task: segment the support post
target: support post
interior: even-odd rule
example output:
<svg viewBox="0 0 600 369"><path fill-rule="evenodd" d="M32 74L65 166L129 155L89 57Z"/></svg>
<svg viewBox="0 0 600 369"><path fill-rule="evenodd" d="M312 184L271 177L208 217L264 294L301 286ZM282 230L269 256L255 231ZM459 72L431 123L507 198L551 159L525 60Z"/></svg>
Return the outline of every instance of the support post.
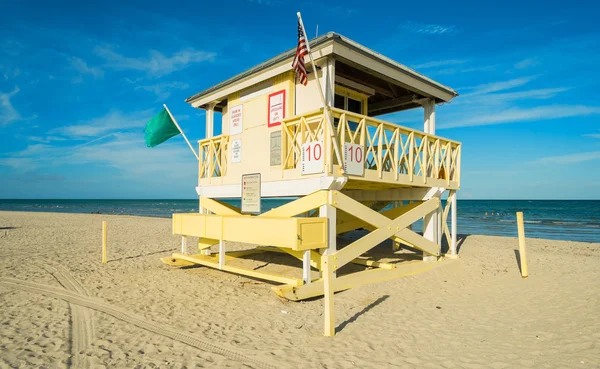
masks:
<svg viewBox="0 0 600 369"><path fill-rule="evenodd" d="M439 248L438 237L438 222L437 217L438 211L439 210L435 209L423 218L423 237L432 242L436 243ZM423 254L423 261L433 261L437 260L437 257L424 253Z"/></svg>
<svg viewBox="0 0 600 369"><path fill-rule="evenodd" d="M401 248L401 243L395 240L392 240L392 251L395 252L400 250ZM395 200L393 201L392 202L392 208L395 208L403 206L403 201L399 200ZM412 224L408 227L406 228L412 229Z"/></svg>
<svg viewBox="0 0 600 369"><path fill-rule="evenodd" d="M441 246L440 238L441 219L439 209L438 209L424 217L423 230L423 234L425 238ZM428 99L423 103L424 113L424 132L431 135L435 135L435 101L432 99ZM432 257L423 255L423 260L425 261L432 260ZM425 170L423 174L427 178L429 170ZM430 147L425 147L424 150L428 151ZM427 163L425 163L425 167L427 168Z"/></svg>
<svg viewBox="0 0 600 369"><path fill-rule="evenodd" d="M183 254L187 254L187 236L183 235L181 241L181 253Z"/></svg>
<svg viewBox="0 0 600 369"><path fill-rule="evenodd" d="M210 256L211 254L210 248L206 248L201 250L201 254L206 256ZM208 212L201 204L199 207L199 213L202 214L208 214ZM200 238L198 241L200 242Z"/></svg>
<svg viewBox="0 0 600 369"><path fill-rule="evenodd" d="M212 138L214 135L214 111L215 103L209 103L206 110L206 138Z"/></svg>
<svg viewBox="0 0 600 369"><path fill-rule="evenodd" d="M102 263L105 264L107 263L107 222L103 220L102 225Z"/></svg>
<svg viewBox="0 0 600 369"><path fill-rule="evenodd" d="M443 206L442 208L441 197L440 199L440 205L437 210L435 215L437 221L436 226L437 230L436 232L437 236L437 240L435 241L440 247L441 249L443 235L442 220Z"/></svg>
<svg viewBox="0 0 600 369"><path fill-rule="evenodd" d="M326 58L326 62L322 66L323 82L323 86L325 86L325 102L327 106L332 107L334 106L335 88L335 62L334 57L330 56Z"/></svg>
<svg viewBox="0 0 600 369"><path fill-rule="evenodd" d="M324 336L335 336L334 300L334 289L333 282L335 278L333 264L333 258L327 249L321 260L323 270L324 306Z"/></svg>
<svg viewBox="0 0 600 369"><path fill-rule="evenodd" d="M222 270L225 264L226 254L225 256L225 251L223 243L223 240L220 240L219 243L219 269Z"/></svg>
<svg viewBox="0 0 600 369"><path fill-rule="evenodd" d="M424 110L424 131L426 134L435 135L436 128L435 115L435 102L433 99L429 99L424 102L423 106Z"/></svg>
<svg viewBox="0 0 600 369"><path fill-rule="evenodd" d="M336 208L328 204L320 206L319 211L319 216L328 218L328 238L327 236L328 248L325 250L329 250L330 254L337 252L336 243L336 224L337 220L336 213ZM330 201L331 204L331 198L333 191L329 191ZM335 277L335 270L332 275ZM323 256L326 253L322 253Z"/></svg>
<svg viewBox="0 0 600 369"><path fill-rule="evenodd" d="M311 250L305 250L303 253L303 259L302 257L303 267L303 278L304 284L310 284L311 282L311 257L310 259Z"/></svg>
<svg viewBox="0 0 600 369"><path fill-rule="evenodd" d="M522 278L528 278L528 271L526 251L523 214L522 212L516 212L517 218L518 234L519 246L519 254L521 266L521 270Z"/></svg>
<svg viewBox="0 0 600 369"><path fill-rule="evenodd" d="M451 238L452 238L450 246L451 251L451 255L457 256L457 195L456 191L451 191L451 197L452 195L451 204Z"/></svg>

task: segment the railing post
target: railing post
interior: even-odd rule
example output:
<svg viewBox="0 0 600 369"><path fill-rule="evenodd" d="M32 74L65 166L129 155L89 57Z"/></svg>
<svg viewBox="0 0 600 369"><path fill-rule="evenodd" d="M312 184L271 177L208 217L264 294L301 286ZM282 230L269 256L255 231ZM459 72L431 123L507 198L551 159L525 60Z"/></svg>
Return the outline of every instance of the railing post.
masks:
<svg viewBox="0 0 600 369"><path fill-rule="evenodd" d="M451 235L452 240L450 245L451 253L453 256L457 255L457 195L456 191L451 191Z"/></svg>
<svg viewBox="0 0 600 369"><path fill-rule="evenodd" d="M333 156L332 154L334 149L333 146L333 141L331 136L329 132L329 124L322 124L321 126L323 131L324 151L327 154L325 158L325 171L328 175L333 173ZM329 113L325 107L323 110L323 123L328 118L324 115ZM337 164L342 165L342 162Z"/></svg>
<svg viewBox="0 0 600 369"><path fill-rule="evenodd" d="M383 166L382 159L383 143L382 145L383 137L383 124L380 123L378 127L379 128L378 145L377 160L378 170L378 174L380 179L382 178Z"/></svg>
<svg viewBox="0 0 600 369"><path fill-rule="evenodd" d="M344 141L345 143L346 133L346 124L347 120L346 118L346 114L341 114L339 119L340 135L340 144L341 146Z"/></svg>
<svg viewBox="0 0 600 369"><path fill-rule="evenodd" d="M410 182L414 181L413 180L414 174L414 153L415 149L414 147L415 145L414 132L411 132L408 136L409 145L408 164L409 168L408 169Z"/></svg>
<svg viewBox="0 0 600 369"><path fill-rule="evenodd" d="M451 146L451 142L448 142L446 146L446 153L445 151L446 156L445 161L446 159L445 177L446 176L447 185L450 185L450 176L451 158L452 150Z"/></svg>
<svg viewBox="0 0 600 369"><path fill-rule="evenodd" d="M429 150L428 137L424 136L421 143L423 148L422 149L422 156L423 160L421 164L422 168L423 183L427 183L428 167L428 154Z"/></svg>
<svg viewBox="0 0 600 369"><path fill-rule="evenodd" d="M208 178L212 178L214 173L213 174L214 168L214 161L215 151L214 144L213 140L210 140L209 143L209 159L210 157L209 163L208 174Z"/></svg>
<svg viewBox="0 0 600 369"><path fill-rule="evenodd" d="M402 153L404 156L404 150L403 150L401 145L400 144L401 140L400 135L400 129L396 128L394 133L395 137L394 146L394 162L395 166L394 170L395 174L395 180L398 180L400 163L399 164L400 159L400 155L399 150L402 149Z"/></svg>
<svg viewBox="0 0 600 369"><path fill-rule="evenodd" d="M439 179L439 173L440 153L440 141L441 140L437 139L434 143L434 162L433 160L434 168L434 172L432 176L434 178Z"/></svg>
<svg viewBox="0 0 600 369"><path fill-rule="evenodd" d="M203 147L201 143L199 141L198 146L199 150L198 152L199 156L198 169L199 169L198 174L199 179L203 178L202 177L203 167L204 160Z"/></svg>

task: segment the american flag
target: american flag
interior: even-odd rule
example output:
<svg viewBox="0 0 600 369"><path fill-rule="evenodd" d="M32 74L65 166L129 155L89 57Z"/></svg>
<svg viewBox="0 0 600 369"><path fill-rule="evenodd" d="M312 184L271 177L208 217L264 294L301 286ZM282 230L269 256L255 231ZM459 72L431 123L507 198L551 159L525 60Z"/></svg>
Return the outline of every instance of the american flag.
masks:
<svg viewBox="0 0 600 369"><path fill-rule="evenodd" d="M302 84L306 86L308 82L308 78L304 61L304 56L308 54L305 36L300 22L298 22L298 43L295 56L292 65L296 73L297 80Z"/></svg>

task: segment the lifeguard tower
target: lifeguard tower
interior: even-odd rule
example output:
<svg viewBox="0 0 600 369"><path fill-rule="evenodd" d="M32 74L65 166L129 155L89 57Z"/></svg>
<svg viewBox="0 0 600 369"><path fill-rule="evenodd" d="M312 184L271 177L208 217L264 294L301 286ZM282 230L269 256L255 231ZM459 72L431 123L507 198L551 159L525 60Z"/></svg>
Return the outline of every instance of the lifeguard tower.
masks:
<svg viewBox="0 0 600 369"><path fill-rule="evenodd" d="M176 253L162 261L175 266L198 264L277 283L272 289L283 298L297 301L325 294L325 335L333 335L333 293L356 286L413 274L436 267L446 259L441 255L442 235L446 236L449 250L446 256L456 256L456 192L460 187L461 143L435 135L436 105L449 102L457 96L456 92L388 58L336 33L329 33L309 41L317 73L309 73L307 86L298 83L291 65L295 50L288 51L187 99L191 107L206 110L206 138L199 142L199 171L197 192L200 200L200 213L173 214L173 233L181 236L184 245L187 236L198 237L199 254ZM303 279L230 265L231 260L260 252L284 252L297 258ZM374 118L380 115L416 108L424 109L424 130L420 131ZM392 256L401 243L413 252L413 258L382 262L364 254L389 238L394 247L389 250ZM261 207L261 198L298 198L266 212ZM336 243L337 235L361 229L361 237L343 247ZM259 245L251 250L227 252L225 240ZM222 134L214 136L214 111L222 114ZM350 264L360 265L363 270L345 274L339 269ZM410 225L423 218L423 235L414 232ZM321 82L326 104L323 109L316 80ZM221 199L241 199L241 208L232 206ZM217 244L219 252L211 255L209 248ZM311 278L311 269L319 271L319 278ZM447 191L446 205L442 206L441 197Z"/></svg>

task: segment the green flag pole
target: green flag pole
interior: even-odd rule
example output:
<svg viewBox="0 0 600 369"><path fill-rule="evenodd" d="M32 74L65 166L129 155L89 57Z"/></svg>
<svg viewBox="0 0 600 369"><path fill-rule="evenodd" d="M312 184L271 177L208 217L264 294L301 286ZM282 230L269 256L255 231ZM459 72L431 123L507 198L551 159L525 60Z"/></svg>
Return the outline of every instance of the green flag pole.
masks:
<svg viewBox="0 0 600 369"><path fill-rule="evenodd" d="M197 159L198 160L199 160L199 156L198 155L190 143L184 132L182 130L175 119L166 105L167 104L162 104L169 115L174 124L181 133L183 137L194 154Z"/></svg>

